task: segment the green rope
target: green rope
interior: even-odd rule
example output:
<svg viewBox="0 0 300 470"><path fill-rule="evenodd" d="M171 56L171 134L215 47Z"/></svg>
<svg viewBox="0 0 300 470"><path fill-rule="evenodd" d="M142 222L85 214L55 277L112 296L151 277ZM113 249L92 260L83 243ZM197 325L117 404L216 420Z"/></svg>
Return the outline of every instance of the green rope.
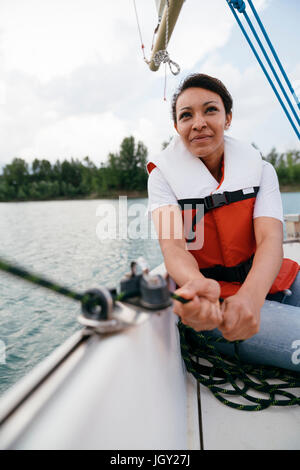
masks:
<svg viewBox="0 0 300 470"><path fill-rule="evenodd" d="M285 406L300 405L300 396L296 396L285 390L287 389L300 387L300 376L297 372L269 366L245 364L241 362L238 353L238 345L240 341L234 341L235 355L231 357L218 351L214 345L219 342L231 343L222 337L217 338L196 331L179 321L178 326L180 338L182 356L187 369L196 379L200 383L207 387L221 403L235 409L247 411L257 411L265 409L271 406ZM229 396L242 397L255 405L234 402L229 400ZM251 390L262 393L267 394L269 398L259 398L250 394ZM197 360L205 359L211 366L198 362ZM268 383L269 379L275 379L282 383ZM286 397L283 399L275 399L276 396ZM230 384L230 389L226 388Z"/></svg>
<svg viewBox="0 0 300 470"><path fill-rule="evenodd" d="M8 261L0 257L0 270L7 273L38 286L45 288L53 292L57 293L74 300L81 302L83 308L91 313L93 313L92 309L98 305L99 305L99 299L96 293L91 292L79 293L50 280L28 271L22 268L12 264ZM116 289L108 289L114 302L117 301L125 301L125 300L139 295L139 291L131 292L121 292L117 293ZM183 298L175 294L171 294L174 298L178 298L183 303L191 301ZM101 319L106 320L105 316Z"/></svg>
<svg viewBox="0 0 300 470"><path fill-rule="evenodd" d="M66 287L62 286L39 275L30 272L22 268L12 264L0 257L0 270L20 278L29 282L36 285L40 286L69 298L79 301L86 304L91 302L91 295L87 294L82 294L74 291ZM125 292L121 292L117 294L114 289L111 293L113 297L114 301L121 301L133 296L133 294L129 294ZM190 299L186 299L173 293L169 293L171 297L181 302L182 303L186 303L190 302ZM134 295L138 295L138 292L134 294Z"/></svg>
<svg viewBox="0 0 300 470"><path fill-rule="evenodd" d="M31 283L45 288L53 292L57 293L74 300L81 302L82 306L85 306L91 309L98 304L98 300L94 294L90 293L79 293L72 290L66 287L62 286L39 275L30 272L20 267L18 267L1 258L0 259L0 270L12 275L18 277ZM122 293L118 295L112 294L114 300L122 300L126 298L126 294Z"/></svg>
<svg viewBox="0 0 300 470"><path fill-rule="evenodd" d="M38 285L54 292L76 300L81 301L84 299L84 295L73 291L65 287L59 285L49 280L29 272L21 268L11 264L4 260L0 258L0 270L13 275L29 282L33 284Z"/></svg>

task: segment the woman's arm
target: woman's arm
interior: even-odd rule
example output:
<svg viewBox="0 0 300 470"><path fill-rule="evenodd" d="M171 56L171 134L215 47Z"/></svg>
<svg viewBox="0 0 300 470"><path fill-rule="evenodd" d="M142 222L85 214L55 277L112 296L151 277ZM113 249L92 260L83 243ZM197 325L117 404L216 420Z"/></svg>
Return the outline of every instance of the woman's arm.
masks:
<svg viewBox="0 0 300 470"><path fill-rule="evenodd" d="M176 205L166 205L153 211L152 215L167 271L174 280L181 288L176 290L176 293L187 299L194 299L186 304L182 304L178 301L174 301L174 313L180 316L182 322L192 327L197 331L214 329L220 325L223 320L219 304L220 288L219 284L214 280L205 278L200 272L197 262L190 252L186 248L181 211Z"/></svg>
<svg viewBox="0 0 300 470"><path fill-rule="evenodd" d="M172 205L167 205L154 210L152 213L153 220L166 266L167 271L174 280L178 286L182 286L187 282L193 279L199 279L204 281L205 277L200 273L197 262L190 252L186 248L186 244L183 231L182 215L179 207Z"/></svg>
<svg viewBox="0 0 300 470"><path fill-rule="evenodd" d="M263 302L280 270L283 258L283 229L282 222L277 219L269 217L259 217L254 219L254 229L257 248L253 261L252 267L244 283L241 288L241 292L246 291L251 294L256 296Z"/></svg>
<svg viewBox="0 0 300 470"><path fill-rule="evenodd" d="M222 306L224 321L220 328L222 333L225 338L231 341L239 339L246 339L254 335L259 331L260 317L260 310L271 287L281 267L283 256L283 250L282 246L283 238L283 229L281 220L270 217L258 217L254 219L254 227L256 242L256 250L252 266L245 281L237 293L233 296L226 298Z"/></svg>

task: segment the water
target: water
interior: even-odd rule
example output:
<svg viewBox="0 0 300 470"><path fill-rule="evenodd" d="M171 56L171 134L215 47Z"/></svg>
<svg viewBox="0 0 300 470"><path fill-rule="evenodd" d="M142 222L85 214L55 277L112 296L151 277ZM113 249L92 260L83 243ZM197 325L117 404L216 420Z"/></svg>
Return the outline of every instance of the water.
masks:
<svg viewBox="0 0 300 470"><path fill-rule="evenodd" d="M105 208L109 207L111 220L114 213L118 214L119 200L81 200L79 201L59 201L16 203L0 203L0 218L1 240L0 255L12 262L79 292L101 285L112 287L117 286L125 273L129 271L130 262L141 255L146 259L151 269L162 262L158 241L154 239L107 239L100 241L96 234L96 229L100 222L105 219ZM80 327L76 320L81 308L79 303L0 272L0 394L28 372ZM145 214L147 199L135 199L128 202L129 221L133 232L136 211L140 206ZM103 210L102 217L95 215L100 206ZM122 222L126 229L126 218L123 210ZM147 236L147 225L143 225L144 236ZM141 220L147 224L148 218L144 215ZM3 357L5 345L5 358Z"/></svg>
<svg viewBox="0 0 300 470"><path fill-rule="evenodd" d="M152 238L148 220L144 215L147 203L146 199L128 200L128 211L129 217L126 221L126 211L122 211L121 223L123 228L129 223L130 238L99 240L96 231L103 219L118 221L119 200L50 201L46 202L0 203L0 218L1 240L0 255L13 262L79 292L101 285L110 287L117 286L120 280L129 269L130 262L141 255L146 259L151 269L163 261L158 242ZM77 317L80 312L80 305L76 302L0 272L0 395L29 371L78 329ZM300 193L283 193L282 198L285 213L300 213ZM143 226L137 227L136 221L140 209ZM135 227L142 234L135 239ZM102 212L101 218L99 208Z"/></svg>

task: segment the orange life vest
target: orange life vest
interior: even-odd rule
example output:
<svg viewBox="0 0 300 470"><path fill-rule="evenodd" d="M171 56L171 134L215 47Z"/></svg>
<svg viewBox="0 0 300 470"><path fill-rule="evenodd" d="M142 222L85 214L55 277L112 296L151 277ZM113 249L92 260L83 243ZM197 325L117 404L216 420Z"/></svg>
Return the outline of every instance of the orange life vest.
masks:
<svg viewBox="0 0 300 470"><path fill-rule="evenodd" d="M223 169L222 179L216 188L217 183L201 160L188 152L180 138L176 137L167 148L157 157L147 164L147 168L149 173L157 166L162 172L175 194L182 211L183 221L186 228L185 219L189 221L187 238L189 250L195 258L200 269L206 277L217 279L221 288L221 297L225 298L236 293L249 272L256 247L253 220L253 213L256 195L258 191L262 172L262 160L260 154L252 147L229 137L225 137L224 146ZM269 292L271 294L281 291L290 287L298 273L299 267L295 261L284 258L281 268ZM203 246L193 249L193 244L200 236L204 227L204 234ZM204 217L196 217L200 207L204 210ZM193 233L193 240L188 236Z"/></svg>

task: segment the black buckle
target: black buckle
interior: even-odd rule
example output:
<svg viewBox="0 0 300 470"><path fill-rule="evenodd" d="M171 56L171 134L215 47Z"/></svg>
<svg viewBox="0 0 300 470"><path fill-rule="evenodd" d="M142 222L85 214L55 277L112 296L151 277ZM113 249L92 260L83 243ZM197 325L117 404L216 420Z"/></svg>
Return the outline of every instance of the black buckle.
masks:
<svg viewBox="0 0 300 470"><path fill-rule="evenodd" d="M209 210L217 208L222 206L228 204L228 202L225 193L216 193L218 194L213 194L204 198L204 204L206 209Z"/></svg>

